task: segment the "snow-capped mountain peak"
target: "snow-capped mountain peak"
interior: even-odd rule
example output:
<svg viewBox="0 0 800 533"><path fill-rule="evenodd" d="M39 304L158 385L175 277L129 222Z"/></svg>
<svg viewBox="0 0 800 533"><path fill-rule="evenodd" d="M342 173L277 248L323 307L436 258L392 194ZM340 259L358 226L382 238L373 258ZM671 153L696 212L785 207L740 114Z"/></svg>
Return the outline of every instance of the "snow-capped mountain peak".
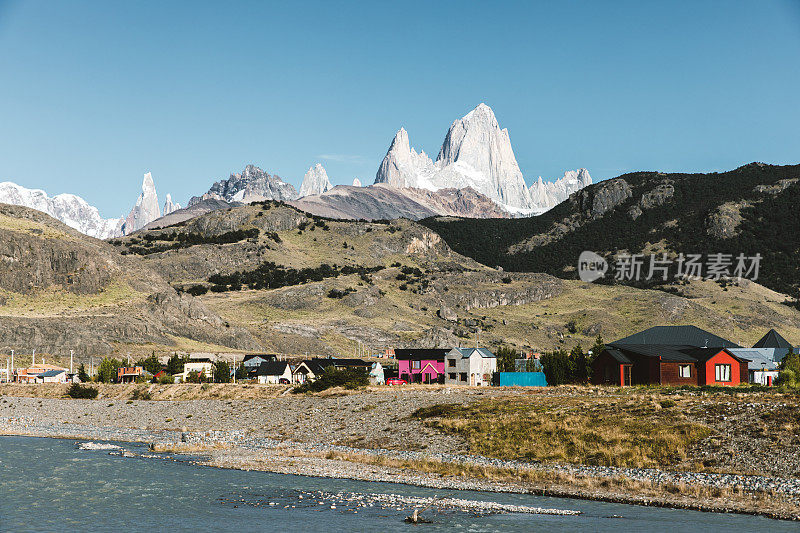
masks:
<svg viewBox="0 0 800 533"><path fill-rule="evenodd" d="M47 214L84 234L101 239L119 236L122 219L105 219L101 217L97 208L88 204L84 199L73 194L63 193L50 198L43 190L26 188L11 182L0 182L0 202L27 207L41 211Z"/></svg>
<svg viewBox="0 0 800 533"><path fill-rule="evenodd" d="M376 174L375 184L381 183L398 188L422 188L434 191L447 188L462 189L469 187L489 198L509 212L522 215L539 213L567 198L566 190L572 192L592 182L585 169L567 172L564 177L553 183L545 183L540 179L528 188L514 154L508 130L501 128L493 111L487 104L481 103L468 113L451 124L434 164L423 150L419 154L411 147L408 134L403 127L397 132Z"/></svg>
<svg viewBox="0 0 800 533"><path fill-rule="evenodd" d="M304 177L299 193L299 197L321 194L333 188L331 183L324 168L321 164L317 163L314 167L309 168Z"/></svg>
<svg viewBox="0 0 800 533"><path fill-rule="evenodd" d="M142 185L142 192L137 199L136 203L126 218L122 228L122 232L124 236L140 229L152 221L160 218L161 214L156 190L151 173L148 172L144 174Z"/></svg>
<svg viewBox="0 0 800 533"><path fill-rule="evenodd" d="M165 202L162 215L165 216L170 213L181 209L181 205L177 202L173 202L170 193L166 194Z"/></svg>

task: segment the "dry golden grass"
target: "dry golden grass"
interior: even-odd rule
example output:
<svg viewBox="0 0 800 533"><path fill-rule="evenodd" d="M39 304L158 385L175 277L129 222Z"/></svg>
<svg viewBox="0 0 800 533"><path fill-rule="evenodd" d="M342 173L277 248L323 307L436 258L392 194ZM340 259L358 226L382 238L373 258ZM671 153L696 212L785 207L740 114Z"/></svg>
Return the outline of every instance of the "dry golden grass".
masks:
<svg viewBox="0 0 800 533"><path fill-rule="evenodd" d="M475 402L467 406L446 404L419 409L412 416L446 432L459 435L465 438L472 453L505 459L632 467L653 467L677 464L686 458L688 448L694 443L710 435L711 431L708 427L682 419L678 410L666 410L647 401L616 397L570 399L540 397L529 395L515 395Z"/></svg>

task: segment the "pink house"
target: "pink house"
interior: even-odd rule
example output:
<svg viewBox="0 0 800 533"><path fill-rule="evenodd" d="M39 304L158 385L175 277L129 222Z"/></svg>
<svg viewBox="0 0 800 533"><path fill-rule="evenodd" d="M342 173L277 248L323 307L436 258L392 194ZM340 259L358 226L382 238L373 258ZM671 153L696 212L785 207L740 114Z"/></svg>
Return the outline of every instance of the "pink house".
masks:
<svg viewBox="0 0 800 533"><path fill-rule="evenodd" d="M398 377L405 380L410 383L444 383L445 361L445 356L449 350L447 349L395 349L395 355L398 361Z"/></svg>

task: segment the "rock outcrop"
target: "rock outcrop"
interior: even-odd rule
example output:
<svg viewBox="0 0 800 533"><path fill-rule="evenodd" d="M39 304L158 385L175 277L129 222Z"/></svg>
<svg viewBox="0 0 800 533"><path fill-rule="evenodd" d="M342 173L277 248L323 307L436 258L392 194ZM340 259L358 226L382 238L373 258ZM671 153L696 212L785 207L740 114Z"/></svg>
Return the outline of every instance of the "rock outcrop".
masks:
<svg viewBox="0 0 800 533"><path fill-rule="evenodd" d="M250 164L240 173L232 173L228 179L215 182L206 194L190 198L188 206L192 206L209 199L220 200L231 203L235 202L248 203L267 200L288 201L296 199L298 195L296 190L291 184L285 183L278 175L271 175L254 165Z"/></svg>
<svg viewBox="0 0 800 533"><path fill-rule="evenodd" d="M514 154L507 129L501 129L493 112L487 105L481 104L469 113L451 124L434 163L423 151L418 153L411 147L408 134L403 127L397 132L376 174L375 184L383 184L397 188L416 188L429 190L470 188L493 201L504 210L519 215L538 214L565 200L572 193L592 183L587 169L566 172L562 178L550 184L540 180L528 189Z"/></svg>
<svg viewBox="0 0 800 533"><path fill-rule="evenodd" d="M172 201L171 195L167 192L163 211L162 216L165 216L177 210L181 209L180 204Z"/></svg>
<svg viewBox="0 0 800 533"><path fill-rule="evenodd" d="M299 196L300 198L313 195L319 195L325 193L334 187L331 184L324 168L321 164L317 163L314 167L309 168L305 175L300 189Z"/></svg>
<svg viewBox="0 0 800 533"><path fill-rule="evenodd" d="M142 192L137 199L136 203L126 218L122 226L122 234L126 235L138 230L154 220L160 218L161 214L156 190L152 176L150 172L143 175Z"/></svg>
<svg viewBox="0 0 800 533"><path fill-rule="evenodd" d="M118 218L106 219L102 218L97 208L88 204L83 198L72 194L60 194L50 198L45 191L37 189L29 189L11 182L1 182L0 187L0 203L22 206L43 212L86 235L101 239L111 238L121 234L122 219Z"/></svg>
<svg viewBox="0 0 800 533"><path fill-rule="evenodd" d="M584 168L565 172L563 177L553 182L544 182L540 176L530 187L530 194L532 203L538 211L543 212L568 199L571 194L580 190L593 183L588 171Z"/></svg>

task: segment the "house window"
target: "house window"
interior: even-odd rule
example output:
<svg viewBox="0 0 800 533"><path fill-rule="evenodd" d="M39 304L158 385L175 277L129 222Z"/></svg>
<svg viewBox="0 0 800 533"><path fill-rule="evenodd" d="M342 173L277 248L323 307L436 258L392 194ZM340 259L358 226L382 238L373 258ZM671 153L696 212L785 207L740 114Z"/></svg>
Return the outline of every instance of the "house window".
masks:
<svg viewBox="0 0 800 533"><path fill-rule="evenodd" d="M457 374L458 373L449 373L448 375L448 379L452 380L456 380Z"/></svg>
<svg viewBox="0 0 800 533"><path fill-rule="evenodd" d="M462 372L459 376L460 381L466 382L467 380L467 374L466 372Z"/></svg>
<svg viewBox="0 0 800 533"><path fill-rule="evenodd" d="M691 365L689 364L681 364L678 368L679 377L682 378L691 378Z"/></svg>
<svg viewBox="0 0 800 533"><path fill-rule="evenodd" d="M715 364L715 380L718 382L727 382L731 381L731 364Z"/></svg>
<svg viewBox="0 0 800 533"><path fill-rule="evenodd" d="M455 359L448 359L448 367L452 367L451 368L456 366L456 362Z"/></svg>
<svg viewBox="0 0 800 533"><path fill-rule="evenodd" d="M420 367L421 361L417 360L413 360L415 361L412 361L412 369L420 369Z"/></svg>

